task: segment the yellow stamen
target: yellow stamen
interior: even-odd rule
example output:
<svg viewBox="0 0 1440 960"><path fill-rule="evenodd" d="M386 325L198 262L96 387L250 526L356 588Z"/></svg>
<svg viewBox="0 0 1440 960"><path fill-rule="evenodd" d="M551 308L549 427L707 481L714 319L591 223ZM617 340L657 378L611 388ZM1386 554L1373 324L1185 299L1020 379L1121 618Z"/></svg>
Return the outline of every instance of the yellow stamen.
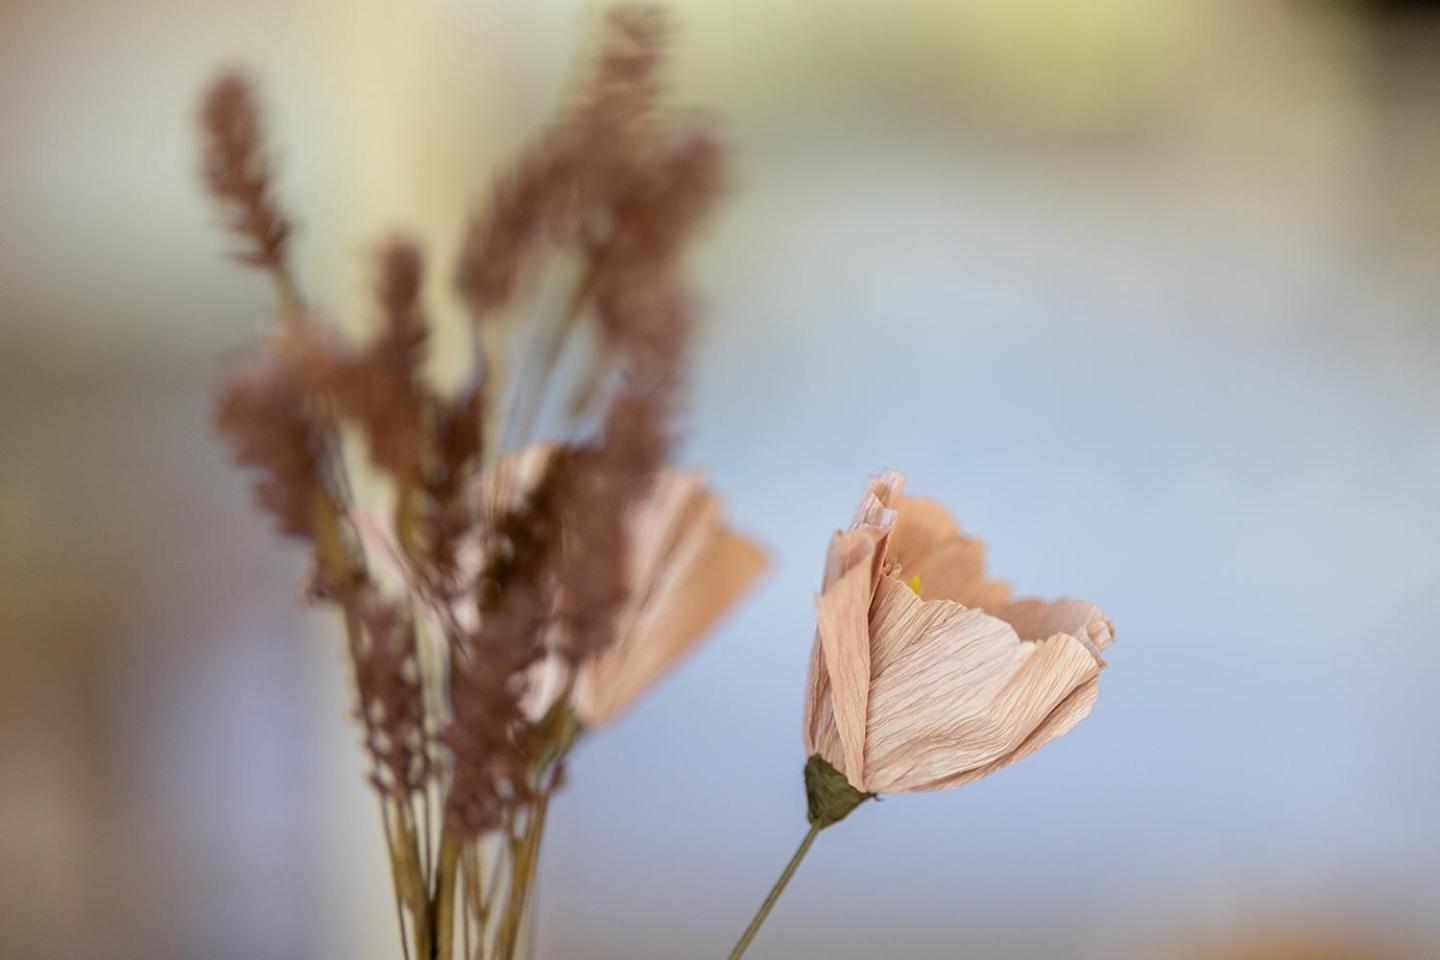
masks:
<svg viewBox="0 0 1440 960"><path fill-rule="evenodd" d="M921 594L921 582L918 574L913 576L912 576L908 583L911 590L918 596Z"/></svg>

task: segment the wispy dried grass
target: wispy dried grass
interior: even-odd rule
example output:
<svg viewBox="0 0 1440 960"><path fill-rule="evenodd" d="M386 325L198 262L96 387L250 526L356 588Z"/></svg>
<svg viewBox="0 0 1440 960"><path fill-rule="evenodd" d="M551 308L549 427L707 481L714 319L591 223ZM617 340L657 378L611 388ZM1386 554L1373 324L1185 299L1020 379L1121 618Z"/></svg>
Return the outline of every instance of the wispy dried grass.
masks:
<svg viewBox="0 0 1440 960"><path fill-rule="evenodd" d="M258 473L254 485L256 505L273 516L282 534L313 540L317 530L316 507L327 496L321 463L324 440L309 397L277 358L264 352L247 356L230 371L222 386L213 415L215 426L230 445L236 462Z"/></svg>
<svg viewBox="0 0 1440 960"><path fill-rule="evenodd" d="M511 806L529 799L533 792L533 756L524 729L529 722L522 706L531 667L545 654L544 635L552 613L551 573L559 553L562 529L557 506L573 476L569 456L552 457L540 479L516 507L499 518L493 542L500 545L486 564L475 587L480 626L463 637L450 671L450 699L454 717L441 735L453 758L454 770L446 813L465 836L476 836L500 826Z"/></svg>
<svg viewBox="0 0 1440 960"><path fill-rule="evenodd" d="M243 73L233 72L220 76L212 84L202 106L201 119L203 138L203 174L208 190L219 206L226 228L239 241L233 256L242 264L276 271L283 268L292 224L278 207L273 192L273 165L265 144L261 115L251 82Z"/></svg>
<svg viewBox="0 0 1440 960"><path fill-rule="evenodd" d="M559 572L559 610L565 655L575 661L602 648L613 639L614 617L625 601L623 518L629 506L645 493L666 456L682 391L692 310L674 268L688 238L713 203L723 183L723 153L713 136L699 124L679 133L659 109L666 24L654 9L626 8L608 14L593 62L561 120L536 140L497 185L488 206L473 219L456 282L477 321L511 298L527 266L533 268L546 245L570 251L584 266L571 305L574 314L590 309L621 356L621 377L598 441L581 451L573 481L560 507L571 535Z"/></svg>
<svg viewBox="0 0 1440 960"><path fill-rule="evenodd" d="M285 533L309 540L316 558L315 599L334 604L342 614L357 691L357 712L383 808L398 892L418 956L447 956L457 863L480 858L479 840L498 831L513 841L501 847L511 868L503 907L469 895L465 928L484 925L492 907L505 915L482 948L509 957L529 891L548 795L561 784L561 761L575 730L561 715L537 723L523 707L535 665L554 645L572 666L612 644L627 594L625 517L651 487L678 430L694 311L681 270L681 252L723 185L723 149L705 126L661 109L666 20L654 9L626 7L606 15L589 65L557 119L501 175L472 219L454 275L458 294L477 324L546 274L551 251L582 267L560 323L534 326L533 335L549 339L542 371L524 381L532 392L547 390L554 358L579 323L595 321L616 364L600 370L592 396L603 405L595 434L561 446L525 493L478 503L472 495L485 452L504 453L485 429L488 365L476 370L466 388L448 396L433 389L422 376L428 337L420 246L408 239L392 239L379 251L375 299L380 322L373 336L357 345L319 321L302 303L287 260L292 221L279 207L255 93L243 74L224 74L211 86L201 109L204 179L243 262L272 275L286 328L262 344L225 382L214 419L239 463L258 472L257 498ZM339 451L341 423L358 428L373 466L393 480L394 501L387 506L406 592L390 598L374 583L350 525L356 513ZM468 581L459 556L468 549L483 554L479 577ZM442 814L438 836L424 825L432 807ZM514 400L525 422L536 394Z"/></svg>
<svg viewBox="0 0 1440 960"><path fill-rule="evenodd" d="M398 604L387 602L369 589L353 592L345 599L345 612L364 627L353 634L350 652L354 664L357 699L356 715L365 732L365 746L372 759L371 783L384 795L403 802L423 788L429 771L426 725L417 638L415 624Z"/></svg>

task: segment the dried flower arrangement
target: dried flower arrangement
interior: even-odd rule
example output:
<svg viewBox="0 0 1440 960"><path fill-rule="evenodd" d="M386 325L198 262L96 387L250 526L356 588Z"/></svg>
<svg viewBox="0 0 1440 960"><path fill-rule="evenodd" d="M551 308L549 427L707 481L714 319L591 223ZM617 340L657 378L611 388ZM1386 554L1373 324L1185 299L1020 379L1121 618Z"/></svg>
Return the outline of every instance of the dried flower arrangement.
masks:
<svg viewBox="0 0 1440 960"><path fill-rule="evenodd" d="M584 733L604 725L658 679L760 576L765 553L725 525L719 500L696 474L667 467L684 387L694 317L681 255L724 186L724 150L707 126L661 108L665 19L651 8L610 10L592 62L562 115L514 162L472 220L453 283L472 320L475 365L464 388L440 392L421 373L428 342L421 249L406 238L385 243L377 261L378 332L358 346L324 323L302 294L290 261L291 222L279 205L254 90L242 74L223 74L207 91L201 113L204 179L243 264L270 277L279 299L277 328L226 372L214 421L239 464L254 471L257 504L313 555L308 598L338 609L356 689L356 709L390 858L402 948L407 958L512 958L526 951L535 877L550 798L563 784L567 755ZM1112 626L1092 604L1010 600L1007 586L985 579L982 545L964 535L938 504L902 495L903 478L890 471L872 481L850 530L836 535L826 556L804 720L810 832L730 956L741 957L816 835L875 794L950 788L986 775L1063 734L1091 709ZM571 281L560 314L532 321L527 359L508 390L502 390L503 311L517 308L542 274ZM542 444L533 434L564 349L591 322L598 335L594 361L572 393L569 438ZM387 486L382 506L358 503L344 450L356 441Z"/></svg>

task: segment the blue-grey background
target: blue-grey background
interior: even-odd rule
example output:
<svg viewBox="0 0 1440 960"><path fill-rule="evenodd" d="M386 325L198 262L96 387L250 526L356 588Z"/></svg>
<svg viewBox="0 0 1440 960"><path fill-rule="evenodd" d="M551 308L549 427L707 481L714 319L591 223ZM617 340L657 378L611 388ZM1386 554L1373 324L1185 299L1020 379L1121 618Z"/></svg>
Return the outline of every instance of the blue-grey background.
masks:
<svg viewBox="0 0 1440 960"><path fill-rule="evenodd" d="M804 830L799 719L821 555L871 472L895 466L990 543L992 569L1025 593L1077 596L1103 605L1119 630L1094 716L1029 761L962 790L871 804L821 839L753 951L753 957L1177 957L1194 944L1245 943L1254 931L1395 941L1394 956L1430 956L1440 891L1433 627L1440 532L1440 25L1419 5L1241 1L681 4L676 92L723 115L737 155L737 190L697 259L707 316L685 459L707 469L739 526L771 547L773 572L697 654L622 721L584 745L554 815L543 870L540 958L721 956ZM573 3L111 3L0 4L0 654L0 956L386 958L398 952L373 799L363 788L340 651L328 618L293 610L303 564L257 520L205 422L216 357L263 327L266 291L230 267L197 189L189 120L198 88L217 63L248 62L266 82L291 206L301 214L304 282L344 323L361 324L367 249L392 226L411 225L446 265L471 199L560 92L581 20ZM437 277L442 377L453 371L459 320Z"/></svg>

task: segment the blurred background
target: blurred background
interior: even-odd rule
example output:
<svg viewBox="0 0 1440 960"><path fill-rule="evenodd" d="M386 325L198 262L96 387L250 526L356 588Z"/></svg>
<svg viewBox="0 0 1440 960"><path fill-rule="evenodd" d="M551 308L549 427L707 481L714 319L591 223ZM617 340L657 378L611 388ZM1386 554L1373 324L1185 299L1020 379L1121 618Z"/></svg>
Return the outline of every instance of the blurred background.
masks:
<svg viewBox="0 0 1440 960"><path fill-rule="evenodd" d="M991 544L991 567L1025 594L1083 596L1109 611L1119 635L1094 716L1031 760L963 790L872 804L822 838L752 952L755 958L1440 957L1440 755L1434 741L1440 646L1430 637L1440 585L1440 13L1434 4L1249 0L737 0L677 5L676 94L725 116L739 187L698 258L708 315L686 460L708 469L739 525L771 546L773 573L697 654L625 719L584 746L554 812L542 875L542 959L721 956L804 831L799 716L823 547L873 472L894 465ZM258 517L206 422L218 358L264 329L269 290L232 266L197 185L193 121L198 90L219 65L245 64L264 80L306 289L344 323L363 323L370 251L391 228L412 228L439 267L433 307L444 322L439 373L458 351L459 311L443 287L471 201L562 92L588 8L572 2L317 0L2 1L0 26L0 956L8 958L390 958L399 955L375 802L364 785L335 624L295 606L304 564Z"/></svg>

